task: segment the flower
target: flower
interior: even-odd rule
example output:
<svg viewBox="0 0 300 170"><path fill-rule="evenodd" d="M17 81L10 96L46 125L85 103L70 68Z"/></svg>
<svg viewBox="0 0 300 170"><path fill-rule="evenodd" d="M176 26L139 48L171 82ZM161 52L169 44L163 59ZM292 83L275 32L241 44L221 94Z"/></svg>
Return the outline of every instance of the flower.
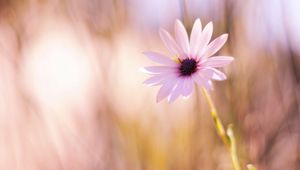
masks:
<svg viewBox="0 0 300 170"><path fill-rule="evenodd" d="M151 86L158 85L162 85L157 95L157 102L159 102L165 98L170 102L174 101L181 95L186 98L190 96L193 90L194 81L195 83L211 91L213 87L211 80L217 80L221 81L226 79L226 75L217 69L215 68L223 67L233 61L233 58L229 56L212 56L226 43L229 34L224 34L216 38L216 39L209 43L213 30L213 25L211 21L205 26L203 31L200 19L197 19L194 23L189 40L187 32L181 21L177 20L174 27L175 39L164 29L160 29L159 34L164 44L171 54L171 58L156 52L144 52L145 55L151 60L162 65L159 66L151 66L142 68L143 71L153 76L145 81L144 83Z"/></svg>

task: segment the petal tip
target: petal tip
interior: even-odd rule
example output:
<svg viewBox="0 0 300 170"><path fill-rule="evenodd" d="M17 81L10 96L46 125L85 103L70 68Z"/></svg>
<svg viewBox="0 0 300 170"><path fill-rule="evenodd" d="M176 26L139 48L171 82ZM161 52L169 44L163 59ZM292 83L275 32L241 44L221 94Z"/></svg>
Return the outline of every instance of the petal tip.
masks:
<svg viewBox="0 0 300 170"><path fill-rule="evenodd" d="M222 35L222 37L227 39L229 35L230 34L226 33Z"/></svg>
<svg viewBox="0 0 300 170"><path fill-rule="evenodd" d="M206 26L208 30L209 28L209 31L212 31L213 29L213 24L211 20Z"/></svg>
<svg viewBox="0 0 300 170"><path fill-rule="evenodd" d="M166 34L168 34L168 31L164 30L166 29L160 28L159 30L159 34L161 37L165 35Z"/></svg>
<svg viewBox="0 0 300 170"><path fill-rule="evenodd" d="M197 26L195 25L202 27L201 22L202 21L198 18L197 18L194 23L194 26L193 27ZM201 29L202 29L202 28L201 27Z"/></svg>
<svg viewBox="0 0 300 170"><path fill-rule="evenodd" d="M235 59L234 58L229 56L228 59L230 62L234 61Z"/></svg>
<svg viewBox="0 0 300 170"><path fill-rule="evenodd" d="M148 83L146 79L145 81L142 82L142 84L147 86L150 87L151 85L151 83Z"/></svg>
<svg viewBox="0 0 300 170"><path fill-rule="evenodd" d="M138 70L142 72L145 72L146 71L144 67L139 67Z"/></svg>
<svg viewBox="0 0 300 170"><path fill-rule="evenodd" d="M181 24L182 24L182 21L180 19L176 19L176 23Z"/></svg>
<svg viewBox="0 0 300 170"><path fill-rule="evenodd" d="M191 94L187 96L183 96L183 99L186 100L190 98L191 96Z"/></svg>
<svg viewBox="0 0 300 170"><path fill-rule="evenodd" d="M139 67L138 70L143 73L150 74L152 73L150 72L144 67Z"/></svg>
<svg viewBox="0 0 300 170"><path fill-rule="evenodd" d="M179 30L183 27L184 29L184 25L182 21L178 19L176 19L174 28L176 29L174 30Z"/></svg>

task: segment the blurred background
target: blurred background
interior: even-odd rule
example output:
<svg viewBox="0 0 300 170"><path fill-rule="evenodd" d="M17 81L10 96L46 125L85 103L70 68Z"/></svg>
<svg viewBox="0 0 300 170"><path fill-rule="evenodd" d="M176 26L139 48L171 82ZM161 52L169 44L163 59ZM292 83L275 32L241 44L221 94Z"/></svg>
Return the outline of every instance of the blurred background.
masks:
<svg viewBox="0 0 300 170"><path fill-rule="evenodd" d="M158 35L159 27L164 28L172 32L175 19L182 19L189 32L196 18L201 18L203 26L212 20L214 24L214 38L224 33L229 33L229 40L218 54L234 56L235 61L223 70L228 76L228 81L214 82L215 89L212 94L221 118L226 126L232 122L237 139L239 159L244 169L247 163L252 163L260 170L300 170L300 117L299 113L300 67L300 1L294 0L124 0L0 0L0 169L5 170L200 170L232 170L230 156L216 133L208 108L201 93L198 88L188 100L179 99L173 104L155 102L158 87L146 87L142 83L148 76L137 70L140 67L154 64L142 55L143 51L161 51L168 54Z"/></svg>

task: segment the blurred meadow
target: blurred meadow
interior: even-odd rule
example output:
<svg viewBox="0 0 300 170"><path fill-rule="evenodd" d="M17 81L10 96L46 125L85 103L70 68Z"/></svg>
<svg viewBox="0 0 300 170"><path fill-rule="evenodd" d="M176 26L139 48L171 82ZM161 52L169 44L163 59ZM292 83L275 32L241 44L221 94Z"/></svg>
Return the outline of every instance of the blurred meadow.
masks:
<svg viewBox="0 0 300 170"><path fill-rule="evenodd" d="M300 164L300 4L300 0L0 0L0 170L232 170L230 156L215 130L207 105L200 90L196 88L190 98L186 100L181 98L170 104L165 101L156 104L157 87L147 87L141 83L149 76L140 72L138 68L154 64L141 53L145 51L161 51L168 54L159 37L158 31L161 27L172 31L175 19L181 19L189 32L195 19L199 17L204 25L211 21L214 25L213 39L223 33L229 33L229 40L218 54L234 56L234 62L223 70L228 76L227 81L215 82L212 94L221 118L225 125L232 123L236 134L239 159L244 170L250 161L260 170L300 170Z"/></svg>

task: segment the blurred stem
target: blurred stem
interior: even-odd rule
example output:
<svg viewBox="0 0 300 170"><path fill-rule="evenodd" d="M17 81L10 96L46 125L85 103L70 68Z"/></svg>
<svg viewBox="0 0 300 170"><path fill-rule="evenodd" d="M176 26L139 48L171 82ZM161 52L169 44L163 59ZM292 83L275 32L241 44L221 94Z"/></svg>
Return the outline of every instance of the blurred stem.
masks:
<svg viewBox="0 0 300 170"><path fill-rule="evenodd" d="M227 128L227 133L226 135L224 127L217 113L217 111L212 100L210 95L205 88L202 88L203 93L207 102L209 106L211 111L211 115L213 119L217 132L221 138L223 142L227 147L230 153L232 162L233 164L234 170L241 170L238 159L236 149L236 144L234 134L232 129L232 125L229 125L228 130Z"/></svg>
<svg viewBox="0 0 300 170"><path fill-rule="evenodd" d="M230 146L229 139L225 132L224 127L217 113L216 109L212 100L209 94L205 88L202 88L203 93L208 104L211 111L211 115L213 119L216 129L224 144L229 148Z"/></svg>
<svg viewBox="0 0 300 170"><path fill-rule="evenodd" d="M233 164L235 170L240 170L240 167L237 154L236 143L234 135L233 130L232 131L233 126L231 123L228 127L227 132L227 136L229 137L230 143L230 153Z"/></svg>
<svg viewBox="0 0 300 170"><path fill-rule="evenodd" d="M248 170L256 170L256 169L252 164L248 164L247 166Z"/></svg>

